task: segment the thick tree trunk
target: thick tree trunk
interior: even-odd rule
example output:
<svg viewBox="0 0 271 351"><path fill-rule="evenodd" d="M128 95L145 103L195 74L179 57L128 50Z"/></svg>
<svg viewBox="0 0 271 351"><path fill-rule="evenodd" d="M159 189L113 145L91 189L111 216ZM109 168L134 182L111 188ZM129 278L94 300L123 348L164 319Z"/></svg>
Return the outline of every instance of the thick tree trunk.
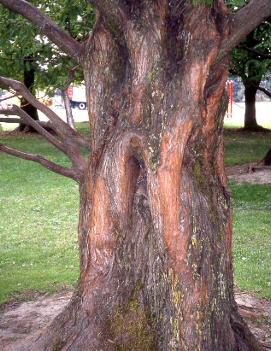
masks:
<svg viewBox="0 0 271 351"><path fill-rule="evenodd" d="M260 81L254 82L246 81L244 82L245 90L245 108L244 129L246 130L255 131L259 129L260 129L260 127L257 123L256 116L256 96Z"/></svg>
<svg viewBox="0 0 271 351"><path fill-rule="evenodd" d="M35 69L33 65L33 59L31 56L27 56L24 61L24 83L27 88L33 93L34 93L35 73ZM39 120L37 108L32 105L27 101L24 99L22 99L21 104L22 109L30 116L35 120ZM22 132L27 132L36 133L36 130L32 127L28 125L21 123L19 126L18 130Z"/></svg>
<svg viewBox="0 0 271 351"><path fill-rule="evenodd" d="M266 166L270 166L271 164L271 147L266 154L263 160L262 159L262 163Z"/></svg>
<svg viewBox="0 0 271 351"><path fill-rule="evenodd" d="M78 287L69 305L55 320L48 330L36 340L34 347L26 346L25 350L53 350L96 351L127 350L230 351L260 350L238 313L234 299L231 248L232 234L231 209L223 163L223 118L227 103L224 90L227 77L227 60L216 62L221 43L228 33L225 8L222 1L216 1L214 7L166 5L166 1L160 0L133 8L134 16L125 22L125 33L111 35L101 18L97 21L90 46L86 50L84 66L90 122L92 133L92 153L84 180L80 187L81 196L79 234L81 272Z"/></svg>

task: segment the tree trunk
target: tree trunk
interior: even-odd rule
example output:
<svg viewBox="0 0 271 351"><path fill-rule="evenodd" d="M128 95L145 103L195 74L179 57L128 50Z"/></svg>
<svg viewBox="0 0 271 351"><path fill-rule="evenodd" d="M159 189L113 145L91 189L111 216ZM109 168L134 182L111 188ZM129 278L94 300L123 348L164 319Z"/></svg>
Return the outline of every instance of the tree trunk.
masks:
<svg viewBox="0 0 271 351"><path fill-rule="evenodd" d="M35 69L33 63L34 59L31 55L26 57L25 56L24 63L24 80L23 80L26 87L35 95L34 89L35 77ZM24 111L32 118L35 120L39 120L37 108L30 104L27 100L23 99L21 101L21 106ZM19 126L18 130L22 132L27 132L36 133L36 130L32 127L28 125L21 123Z"/></svg>
<svg viewBox="0 0 271 351"><path fill-rule="evenodd" d="M246 81L244 82L245 90L245 110L244 129L247 130L254 131L259 129L261 127L257 124L256 117L256 96L258 88L260 84L260 81L254 82Z"/></svg>
<svg viewBox="0 0 271 351"><path fill-rule="evenodd" d="M124 33L119 34L116 27L112 36L101 18L97 20L90 46L86 46L84 66L87 97L92 135L92 153L88 163L88 170L80 187L81 200L80 207L79 239L81 272L77 288L69 305L54 321L47 331L38 338L34 346L26 346L25 350L109 351L113 350L160 351L178 350L183 351L236 351L261 350L239 315L234 298L231 248L232 234L232 216L223 163L223 117L226 109L225 86L227 75L228 60L216 61L222 39L228 37L227 13L222 1L216 1L212 7L187 4L183 7L172 1L167 9L164 0L149 2L135 2L134 15L125 24ZM114 25L109 21L106 25Z"/></svg>
<svg viewBox="0 0 271 351"><path fill-rule="evenodd" d="M262 162L265 166L270 166L271 164L271 147L266 154Z"/></svg>

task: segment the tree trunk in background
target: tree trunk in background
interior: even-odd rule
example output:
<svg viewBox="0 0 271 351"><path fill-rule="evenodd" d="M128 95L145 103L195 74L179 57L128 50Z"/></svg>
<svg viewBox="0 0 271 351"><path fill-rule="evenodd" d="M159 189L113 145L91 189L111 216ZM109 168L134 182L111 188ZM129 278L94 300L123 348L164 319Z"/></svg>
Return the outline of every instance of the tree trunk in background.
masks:
<svg viewBox="0 0 271 351"><path fill-rule="evenodd" d="M125 35L110 34L100 17L97 22L90 45L86 47L84 66L90 122L92 133L92 151L84 181L79 188L81 194L79 236L81 274L76 291L69 305L54 321L47 331L37 339L34 346L25 346L24 350L111 351L115 350L152 351L195 351L238 351L259 350L258 345L238 313L233 291L232 253L232 216L223 163L223 117L226 109L225 86L227 75L228 60L216 61L222 39L226 38L228 33L226 7L218 0L213 7L171 4L166 10L166 2L162 0L153 2L135 2L134 15L125 24Z"/></svg>
<svg viewBox="0 0 271 351"><path fill-rule="evenodd" d="M35 95L34 85L35 81L35 70L34 63L33 65L34 60L32 56L26 56L24 62L24 78L23 80L26 87L30 90L33 95ZM28 113L29 116L35 120L39 120L38 113L37 109L27 101L23 98L21 101L21 106L24 111ZM18 130L22 132L35 132L36 134L36 130L30 126L22 123L19 127Z"/></svg>
<svg viewBox="0 0 271 351"><path fill-rule="evenodd" d="M252 81L252 82L248 80L244 82L245 90L245 111L244 128L245 130L249 130L254 131L259 129L261 127L257 124L256 117L256 97L257 91L261 81L256 81L258 82Z"/></svg>
<svg viewBox="0 0 271 351"><path fill-rule="evenodd" d="M271 165L271 149L269 149L264 158L262 162L263 162L264 165L269 166Z"/></svg>

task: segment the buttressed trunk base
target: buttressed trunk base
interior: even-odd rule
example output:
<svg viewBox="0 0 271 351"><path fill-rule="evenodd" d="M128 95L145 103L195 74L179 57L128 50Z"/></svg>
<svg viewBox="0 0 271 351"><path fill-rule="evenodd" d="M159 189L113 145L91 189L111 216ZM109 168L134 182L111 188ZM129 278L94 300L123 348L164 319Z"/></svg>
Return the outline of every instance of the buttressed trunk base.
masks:
<svg viewBox="0 0 271 351"><path fill-rule="evenodd" d="M134 3L132 12L121 9L118 23L98 17L90 42L86 46L83 62L85 73L92 138L92 152L81 188L79 235L81 273L77 289L69 305L54 321L48 330L36 340L35 350L60 350L89 351L134 350L227 351L260 350L255 340L238 314L233 294L231 245L232 237L231 210L223 164L223 118L227 103L224 91L227 75L228 59L216 61L222 41L228 36L227 12L223 1L215 1L213 6L196 5L160 0Z"/></svg>

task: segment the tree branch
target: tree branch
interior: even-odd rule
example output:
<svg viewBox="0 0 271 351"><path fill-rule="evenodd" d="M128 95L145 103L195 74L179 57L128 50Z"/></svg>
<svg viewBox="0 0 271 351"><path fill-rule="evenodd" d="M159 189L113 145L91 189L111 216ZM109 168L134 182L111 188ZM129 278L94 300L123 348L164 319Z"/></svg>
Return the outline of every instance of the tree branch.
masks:
<svg viewBox="0 0 271 351"><path fill-rule="evenodd" d="M42 126L36 121L32 118L23 110L19 107L13 104L10 108L6 109L0 109L0 114L7 115L15 115L20 116L23 122L31 126L40 134L44 137L52 144L57 148L64 153L69 156L69 155L66 148L64 144L56 138L50 133Z"/></svg>
<svg viewBox="0 0 271 351"><path fill-rule="evenodd" d="M254 48L252 48L246 45L242 45L241 48L254 54L261 57L262 58L266 59L270 59L271 61L271 54L268 54L260 51Z"/></svg>
<svg viewBox="0 0 271 351"><path fill-rule="evenodd" d="M11 99L17 96L16 92L15 94L8 96L4 98L1 98L0 101L1 102Z"/></svg>
<svg viewBox="0 0 271 351"><path fill-rule="evenodd" d="M78 62L80 61L81 49L82 48L81 44L74 39L62 29L58 27L56 23L51 20L36 7L32 5L28 2L23 0L0 0L0 4L1 4L13 11L23 16L38 27L43 34L45 35L55 44L62 50Z"/></svg>
<svg viewBox="0 0 271 351"><path fill-rule="evenodd" d="M28 160L39 163L40 164L46 168L54 172L73 179L78 182L80 182L82 174L81 175L80 171L73 168L69 168L63 167L47 159L46 159L42 156L23 152L13 148L11 148L5 145L1 144L0 145L0 152L3 152L10 155L23 159Z"/></svg>
<svg viewBox="0 0 271 351"><path fill-rule="evenodd" d="M271 98L271 92L264 88L260 86L259 85L258 90L259 90L263 92L264 94L270 98Z"/></svg>
<svg viewBox="0 0 271 351"><path fill-rule="evenodd" d="M225 39L222 43L219 55L218 56L217 61L219 61L224 57L247 36L250 32L271 15L271 0L251 0L247 5L238 10L235 14L231 16L231 28L229 37Z"/></svg>
<svg viewBox="0 0 271 351"><path fill-rule="evenodd" d="M43 113L45 114L52 124L52 129L64 140L68 138L73 142L79 145L88 149L89 151L89 141L84 138L81 134L74 130L66 123L53 111L48 107L35 98L25 86L22 82L21 82L0 76L0 82L3 86L12 88L14 90L19 94L23 96L30 104L34 106Z"/></svg>

